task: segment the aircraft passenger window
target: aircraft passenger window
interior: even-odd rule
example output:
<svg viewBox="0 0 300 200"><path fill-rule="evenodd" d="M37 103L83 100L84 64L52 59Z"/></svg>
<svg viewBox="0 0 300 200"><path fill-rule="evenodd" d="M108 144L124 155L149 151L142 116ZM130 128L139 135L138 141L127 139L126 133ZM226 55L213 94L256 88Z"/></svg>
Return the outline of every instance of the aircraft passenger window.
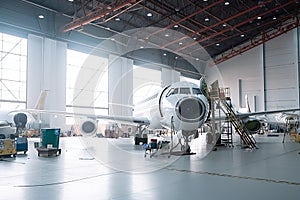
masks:
<svg viewBox="0 0 300 200"><path fill-rule="evenodd" d="M190 94L190 88L180 88L180 94Z"/></svg>
<svg viewBox="0 0 300 200"><path fill-rule="evenodd" d="M193 94L200 95L198 94L202 94L201 90L198 88L192 88Z"/></svg>

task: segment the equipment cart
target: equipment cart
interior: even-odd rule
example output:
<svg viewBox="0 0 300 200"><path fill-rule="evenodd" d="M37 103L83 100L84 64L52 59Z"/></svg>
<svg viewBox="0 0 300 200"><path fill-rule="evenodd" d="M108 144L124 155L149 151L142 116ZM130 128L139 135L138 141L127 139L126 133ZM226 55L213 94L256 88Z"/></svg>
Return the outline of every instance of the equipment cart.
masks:
<svg viewBox="0 0 300 200"><path fill-rule="evenodd" d="M28 150L28 141L26 137L17 137L16 140L16 150L17 152L21 152L21 151L25 153L23 154L26 154Z"/></svg>
<svg viewBox="0 0 300 200"><path fill-rule="evenodd" d="M43 155L47 155L48 157L53 155L57 156L61 154L61 149L59 149L59 145L60 129L58 128L44 128L46 129L41 129L41 145L35 149L38 151L38 156Z"/></svg>
<svg viewBox="0 0 300 200"><path fill-rule="evenodd" d="M0 157L5 156L11 156L15 157L17 152L16 153L15 141L11 139L0 139Z"/></svg>

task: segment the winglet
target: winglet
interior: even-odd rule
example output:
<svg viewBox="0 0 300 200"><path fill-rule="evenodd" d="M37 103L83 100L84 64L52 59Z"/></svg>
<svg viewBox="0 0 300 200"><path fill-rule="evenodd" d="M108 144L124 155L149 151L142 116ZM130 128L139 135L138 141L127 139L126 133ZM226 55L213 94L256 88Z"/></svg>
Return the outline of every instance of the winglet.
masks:
<svg viewBox="0 0 300 200"><path fill-rule="evenodd" d="M48 90L42 90L36 103L35 108L35 109L40 110L44 110L45 106L45 102Z"/></svg>

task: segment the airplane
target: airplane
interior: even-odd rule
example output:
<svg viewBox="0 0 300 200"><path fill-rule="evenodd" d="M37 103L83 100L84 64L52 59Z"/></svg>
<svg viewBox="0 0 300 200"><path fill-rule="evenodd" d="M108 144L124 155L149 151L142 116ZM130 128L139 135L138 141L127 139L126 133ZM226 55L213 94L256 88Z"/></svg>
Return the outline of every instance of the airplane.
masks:
<svg viewBox="0 0 300 200"><path fill-rule="evenodd" d="M114 121L119 123L123 122L124 123L133 124L146 127L149 129L171 129L175 131L181 131L185 141L184 147L185 151L190 151L188 137L194 134L197 134L198 128L204 124L209 115L209 102L204 89L205 83L204 79L201 79L201 87L193 83L184 81L185 82L177 82L165 87L159 92L146 99L135 106L134 111L135 116L120 116L98 115L57 111L45 110L27 109L23 111L34 113L43 113L56 115L60 115L85 118L85 120L81 120L80 129L83 135L92 135L96 133L97 129L97 121L98 119Z"/></svg>
<svg viewBox="0 0 300 200"><path fill-rule="evenodd" d="M1 110L0 113L0 134L3 139L7 138L11 138L21 133L22 131L26 126L28 122L32 121L37 120L37 117L36 112L34 113L29 112L26 110L19 109L21 110ZM47 90L46 90L41 91L41 92L34 108L36 110L42 110L44 109L45 99L46 101Z"/></svg>
<svg viewBox="0 0 300 200"><path fill-rule="evenodd" d="M205 79L202 77L200 80L200 86L193 83L184 81L171 84L161 89L161 91L147 98L143 101L134 106L134 116L123 116L101 115L60 111L36 109L27 109L23 111L35 114L38 113L43 113L56 115L60 115L83 118L80 122L79 126L82 134L87 136L94 135L97 130L97 120L107 120L122 123L133 124L150 129L170 129L176 132L181 132L184 139L184 145L182 145L182 151L190 154L189 139L190 136L196 136L200 127L209 121L210 114L211 110L208 90ZM261 128L261 123L256 119L250 117L253 116L262 115L275 113L295 111L300 109L285 109L287 110L268 111L249 113L237 113L237 116L245 122L245 127L251 132L256 132Z"/></svg>

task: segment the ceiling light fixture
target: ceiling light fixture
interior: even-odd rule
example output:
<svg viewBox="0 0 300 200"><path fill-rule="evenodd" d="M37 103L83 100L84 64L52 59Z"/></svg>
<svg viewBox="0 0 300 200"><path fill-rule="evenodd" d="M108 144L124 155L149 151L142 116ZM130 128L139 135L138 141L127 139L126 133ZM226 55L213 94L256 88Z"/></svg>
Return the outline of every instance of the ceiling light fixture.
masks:
<svg viewBox="0 0 300 200"><path fill-rule="evenodd" d="M258 16L257 19L259 20L263 17L260 16Z"/></svg>
<svg viewBox="0 0 300 200"><path fill-rule="evenodd" d="M219 42L218 44L217 42L216 46L220 46Z"/></svg>
<svg viewBox="0 0 300 200"><path fill-rule="evenodd" d="M40 19L44 19L45 18L44 15L40 15L42 14L38 15L39 20Z"/></svg>
<svg viewBox="0 0 300 200"><path fill-rule="evenodd" d="M178 28L178 25L176 24L175 23L174 28Z"/></svg>
<svg viewBox="0 0 300 200"><path fill-rule="evenodd" d="M116 19L115 17L115 21L120 21L120 18L117 17Z"/></svg>
<svg viewBox="0 0 300 200"><path fill-rule="evenodd" d="M273 20L276 20L277 19L275 15L273 18Z"/></svg>
<svg viewBox="0 0 300 200"><path fill-rule="evenodd" d="M207 17L203 20L207 22L209 21L209 18Z"/></svg>
<svg viewBox="0 0 300 200"><path fill-rule="evenodd" d="M246 35L242 34L241 33L240 37L244 37Z"/></svg>
<svg viewBox="0 0 300 200"><path fill-rule="evenodd" d="M224 4L226 6L228 6L230 4L227 0Z"/></svg>
<svg viewBox="0 0 300 200"><path fill-rule="evenodd" d="M165 53L162 55L167 56L167 54Z"/></svg>
<svg viewBox="0 0 300 200"><path fill-rule="evenodd" d="M73 2L75 0L68 0L69 2Z"/></svg>
<svg viewBox="0 0 300 200"><path fill-rule="evenodd" d="M183 43L181 42L179 42L179 45L183 45Z"/></svg>
<svg viewBox="0 0 300 200"><path fill-rule="evenodd" d="M165 37L169 37L169 34L165 34Z"/></svg>
<svg viewBox="0 0 300 200"><path fill-rule="evenodd" d="M223 23L223 27L226 27L228 25L224 24Z"/></svg>
<svg viewBox="0 0 300 200"><path fill-rule="evenodd" d="M196 36L195 38L194 36L193 40L197 40Z"/></svg>
<svg viewBox="0 0 300 200"><path fill-rule="evenodd" d="M149 17L152 17L153 16L152 13L148 12L150 13L147 13L148 18Z"/></svg>

